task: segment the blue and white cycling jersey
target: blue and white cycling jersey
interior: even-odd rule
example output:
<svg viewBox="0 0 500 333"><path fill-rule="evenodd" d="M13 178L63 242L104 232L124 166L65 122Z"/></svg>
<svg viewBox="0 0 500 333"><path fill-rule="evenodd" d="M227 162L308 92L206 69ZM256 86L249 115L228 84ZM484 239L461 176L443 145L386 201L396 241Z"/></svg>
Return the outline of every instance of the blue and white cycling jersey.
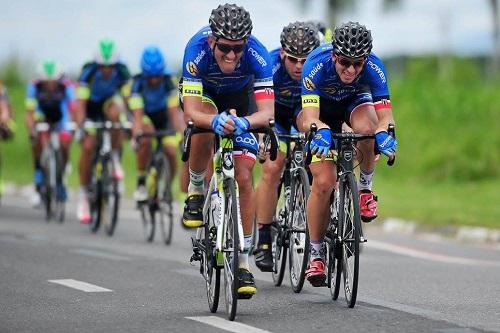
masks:
<svg viewBox="0 0 500 333"><path fill-rule="evenodd" d="M193 96L202 97L204 90L211 94L219 94L240 91L246 87L253 81L254 89L259 90L262 88L272 88L272 64L267 49L253 36L249 37L243 54L234 72L225 75L220 69L213 55L213 51L208 44L208 36L212 33L208 26L203 28L192 37L185 48L183 63L183 96ZM256 92L256 98L260 97Z"/></svg>
<svg viewBox="0 0 500 333"><path fill-rule="evenodd" d="M298 106L300 106L301 100L301 81L292 79L288 73L283 62L280 57L280 48L270 51L270 55L273 66L273 79L275 95L275 103L294 109Z"/></svg>
<svg viewBox="0 0 500 333"><path fill-rule="evenodd" d="M302 73L302 107L311 106L319 107L319 97L332 101L341 102L359 94L359 98L363 98L374 102L376 107L389 104L389 92L386 72L383 63L374 53L370 53L368 57L361 73L352 83L346 84L341 81L335 69L335 64L332 57L333 48L331 44L324 44L312 52L308 57L304 65Z"/></svg>
<svg viewBox="0 0 500 333"><path fill-rule="evenodd" d="M154 113L164 111L171 106L177 106L178 102L177 92L177 88L174 84L171 75L164 75L158 86L154 87L148 85L147 78L139 74L134 77L131 89L131 95L129 102L130 109L143 109L146 114Z"/></svg>
<svg viewBox="0 0 500 333"><path fill-rule="evenodd" d="M116 94L120 93L120 89L125 85L130 78L130 74L128 68L122 63L113 64L113 71L110 78L104 78L99 70L97 63L92 62L84 65L82 72L79 78L78 98L88 100L95 102L102 102Z"/></svg>
<svg viewBox="0 0 500 333"><path fill-rule="evenodd" d="M70 82L65 80L59 80L54 91L49 92L44 88L44 84L40 81L32 81L27 87L25 104L27 109L35 110L35 118L46 121L59 123L61 129L66 129L70 121L70 107L76 100L74 88Z"/></svg>

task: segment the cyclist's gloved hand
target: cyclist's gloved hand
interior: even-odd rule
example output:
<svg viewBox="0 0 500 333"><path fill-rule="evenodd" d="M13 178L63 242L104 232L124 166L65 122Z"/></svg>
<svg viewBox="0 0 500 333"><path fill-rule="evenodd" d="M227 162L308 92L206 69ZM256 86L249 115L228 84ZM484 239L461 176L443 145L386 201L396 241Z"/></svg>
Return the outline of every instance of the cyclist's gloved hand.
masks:
<svg viewBox="0 0 500 333"><path fill-rule="evenodd" d="M389 135L387 131L380 131L375 134L375 138L378 150L385 155L390 157L394 155L396 151L397 147L397 143L396 139Z"/></svg>
<svg viewBox="0 0 500 333"><path fill-rule="evenodd" d="M250 122L244 117L231 116L235 124L235 135L240 135L247 132L250 126Z"/></svg>
<svg viewBox="0 0 500 333"><path fill-rule="evenodd" d="M229 119L231 119L230 115L225 111L214 117L211 124L212 128L216 134L221 135L227 134L225 132L227 126L226 124Z"/></svg>
<svg viewBox="0 0 500 333"><path fill-rule="evenodd" d="M311 153L317 156L321 156L323 157L327 155L332 146L333 141L331 135L330 129L326 128L320 128L316 133L314 137L311 142L310 149Z"/></svg>

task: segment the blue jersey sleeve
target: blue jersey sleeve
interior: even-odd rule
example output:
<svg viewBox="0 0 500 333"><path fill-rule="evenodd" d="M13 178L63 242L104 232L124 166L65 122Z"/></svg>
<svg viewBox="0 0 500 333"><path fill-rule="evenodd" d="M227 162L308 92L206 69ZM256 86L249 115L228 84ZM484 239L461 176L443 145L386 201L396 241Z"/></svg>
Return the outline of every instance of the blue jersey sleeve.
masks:
<svg viewBox="0 0 500 333"><path fill-rule="evenodd" d="M370 88L373 99L375 101L382 99L389 99L389 90L387 80L387 76L385 68L383 62L375 54L371 53L368 58L366 63L364 67L364 72L361 78L361 82L368 84Z"/></svg>
<svg viewBox="0 0 500 333"><path fill-rule="evenodd" d="M245 56L248 57L249 61L250 72L254 75L254 87L257 88L260 86L272 87L273 83L273 76L272 67L273 65L269 53L263 44L258 41L255 37L251 36L248 41L247 52Z"/></svg>

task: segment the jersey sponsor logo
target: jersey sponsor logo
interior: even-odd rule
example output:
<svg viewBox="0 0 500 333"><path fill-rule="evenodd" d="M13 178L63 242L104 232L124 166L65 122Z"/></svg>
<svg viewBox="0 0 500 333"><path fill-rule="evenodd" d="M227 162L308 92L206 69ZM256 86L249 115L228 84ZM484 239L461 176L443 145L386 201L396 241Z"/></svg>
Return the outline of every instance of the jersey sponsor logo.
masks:
<svg viewBox="0 0 500 333"><path fill-rule="evenodd" d="M186 68L189 73L194 76L196 76L198 73L198 69L195 63L193 62L189 62L186 64Z"/></svg>
<svg viewBox="0 0 500 333"><path fill-rule="evenodd" d="M256 140L250 137L245 137L237 136L235 140L238 143L242 143L253 146L256 145Z"/></svg>
<svg viewBox="0 0 500 333"><path fill-rule="evenodd" d="M282 88L279 90L281 95L287 97L288 97L292 96L292 92L288 89L286 88Z"/></svg>
<svg viewBox="0 0 500 333"><path fill-rule="evenodd" d="M328 94L333 95L337 92L337 88L335 87L324 87L326 88L322 88L322 92L323 91ZM344 92L343 90L342 92Z"/></svg>
<svg viewBox="0 0 500 333"><path fill-rule="evenodd" d="M386 78L384 73L380 67L376 64L374 63L370 60L369 62L368 60L368 65L378 74L382 81L382 83L386 83Z"/></svg>
<svg viewBox="0 0 500 333"><path fill-rule="evenodd" d="M263 57L255 50L251 47L249 47L249 51L252 55L257 61L263 67L267 66L267 63Z"/></svg>
<svg viewBox="0 0 500 333"><path fill-rule="evenodd" d="M321 62L317 64L311 71L308 75L309 78L311 79L315 78L314 77L323 66L323 63Z"/></svg>
<svg viewBox="0 0 500 333"><path fill-rule="evenodd" d="M201 95L201 91L199 90L190 89L188 88L189 89L184 89L184 90L183 94L186 95Z"/></svg>
<svg viewBox="0 0 500 333"><path fill-rule="evenodd" d="M194 61L194 62L197 66L201 60L202 60L206 53L205 49L204 51L203 49L197 56Z"/></svg>
<svg viewBox="0 0 500 333"><path fill-rule="evenodd" d="M319 102L318 98L307 97L309 98L304 98L303 100L303 104L315 104L319 103Z"/></svg>
<svg viewBox="0 0 500 333"><path fill-rule="evenodd" d="M309 77L305 77L303 80L303 84L306 89L311 91L315 89L315 86L313 82Z"/></svg>

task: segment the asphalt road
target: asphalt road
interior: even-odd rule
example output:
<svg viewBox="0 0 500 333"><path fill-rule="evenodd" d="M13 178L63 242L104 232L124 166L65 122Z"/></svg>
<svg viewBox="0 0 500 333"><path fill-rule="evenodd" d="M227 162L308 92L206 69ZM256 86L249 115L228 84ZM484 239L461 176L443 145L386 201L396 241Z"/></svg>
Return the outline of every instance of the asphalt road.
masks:
<svg viewBox="0 0 500 333"><path fill-rule="evenodd" d="M316 288L306 285L300 294L293 293L286 276L282 287L274 287L270 274L258 272L252 264L259 292L252 300L239 301L236 322L227 322L222 293L220 309L216 314L210 313L207 304L204 283L197 267L189 264L191 235L176 223L173 244L165 247L157 237L154 243L144 242L138 213L130 202L125 203L115 235L110 239L102 231L92 235L86 226L78 224L74 216L75 207L71 204L65 224L45 223L42 211L30 208L27 200L20 198L3 198L0 208L0 332L265 332L435 332L452 333L492 331L500 332L500 249L492 245L474 245L459 243L433 235L410 235L386 233L377 225L364 229L368 241L361 255L360 286L356 308L348 309L342 294L337 301L331 301L328 288Z"/></svg>

